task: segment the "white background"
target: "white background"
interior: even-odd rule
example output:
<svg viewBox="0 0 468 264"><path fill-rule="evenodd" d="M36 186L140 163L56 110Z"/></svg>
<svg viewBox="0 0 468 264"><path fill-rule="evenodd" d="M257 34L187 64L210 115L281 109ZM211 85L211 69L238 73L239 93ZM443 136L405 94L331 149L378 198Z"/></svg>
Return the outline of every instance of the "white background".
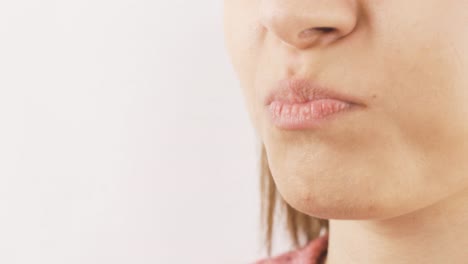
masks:
<svg viewBox="0 0 468 264"><path fill-rule="evenodd" d="M257 142L245 109L241 92L225 51L222 33L222 1L100 0L59 1L45 0L0 0L0 263L94 264L149 263L248 263L264 255L260 245L258 217L259 212Z"/></svg>

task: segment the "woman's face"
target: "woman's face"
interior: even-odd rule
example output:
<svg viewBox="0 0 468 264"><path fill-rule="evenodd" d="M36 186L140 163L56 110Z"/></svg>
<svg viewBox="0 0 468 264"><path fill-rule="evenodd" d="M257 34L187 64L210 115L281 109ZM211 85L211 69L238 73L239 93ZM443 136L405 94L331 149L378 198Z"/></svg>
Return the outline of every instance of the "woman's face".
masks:
<svg viewBox="0 0 468 264"><path fill-rule="evenodd" d="M409 213L468 188L468 28L468 1L418 0L225 0L225 36L227 48L245 96L249 113L255 129L265 146L271 171L279 191L287 202L300 211L313 216L330 219L382 219ZM271 121L265 99L280 81L289 78L305 78L340 93L359 99L363 107L335 115L320 127L301 129L289 129L277 126ZM319 28L333 29L328 31Z"/></svg>

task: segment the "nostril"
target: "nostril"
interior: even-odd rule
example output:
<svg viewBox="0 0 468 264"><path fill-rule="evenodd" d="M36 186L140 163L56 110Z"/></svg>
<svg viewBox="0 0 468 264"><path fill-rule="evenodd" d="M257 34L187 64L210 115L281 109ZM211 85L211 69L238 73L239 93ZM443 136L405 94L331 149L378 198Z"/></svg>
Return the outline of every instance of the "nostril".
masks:
<svg viewBox="0 0 468 264"><path fill-rule="evenodd" d="M336 29L332 27L313 27L315 28L310 28L302 31L299 35L300 38L306 38L312 36L317 35L317 33L321 34L325 34L330 33L335 31Z"/></svg>
<svg viewBox="0 0 468 264"><path fill-rule="evenodd" d="M335 28L331 27L318 27L314 29L316 29L316 30L321 32L324 33L329 33L335 31Z"/></svg>

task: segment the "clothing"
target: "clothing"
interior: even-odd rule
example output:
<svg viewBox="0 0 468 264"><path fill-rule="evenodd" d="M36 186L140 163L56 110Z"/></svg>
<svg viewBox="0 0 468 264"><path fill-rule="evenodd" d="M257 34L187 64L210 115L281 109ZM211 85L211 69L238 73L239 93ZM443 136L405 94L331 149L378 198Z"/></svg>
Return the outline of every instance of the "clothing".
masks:
<svg viewBox="0 0 468 264"><path fill-rule="evenodd" d="M316 238L303 247L294 251L290 251L274 257L260 260L253 264L321 264L326 256L328 248L328 234L326 231L325 233Z"/></svg>

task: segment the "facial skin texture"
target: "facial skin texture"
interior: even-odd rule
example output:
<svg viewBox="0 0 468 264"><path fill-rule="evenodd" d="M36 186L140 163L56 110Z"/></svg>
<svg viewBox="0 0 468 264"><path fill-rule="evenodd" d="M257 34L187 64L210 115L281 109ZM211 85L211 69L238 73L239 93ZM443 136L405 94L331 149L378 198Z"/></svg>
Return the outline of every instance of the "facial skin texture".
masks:
<svg viewBox="0 0 468 264"><path fill-rule="evenodd" d="M468 51L468 1L409 0L225 0L225 34L226 46L240 83L254 128L265 145L273 177L283 198L296 209L309 215L330 220L330 238L327 264L348 263L465 263L468 253L468 170ZM263 100L279 80L287 77L307 77L333 90L359 98L367 106L342 115L322 128L296 131L280 129L270 123ZM315 38L297 38L302 31L321 27L334 28L330 33L315 31Z"/></svg>

